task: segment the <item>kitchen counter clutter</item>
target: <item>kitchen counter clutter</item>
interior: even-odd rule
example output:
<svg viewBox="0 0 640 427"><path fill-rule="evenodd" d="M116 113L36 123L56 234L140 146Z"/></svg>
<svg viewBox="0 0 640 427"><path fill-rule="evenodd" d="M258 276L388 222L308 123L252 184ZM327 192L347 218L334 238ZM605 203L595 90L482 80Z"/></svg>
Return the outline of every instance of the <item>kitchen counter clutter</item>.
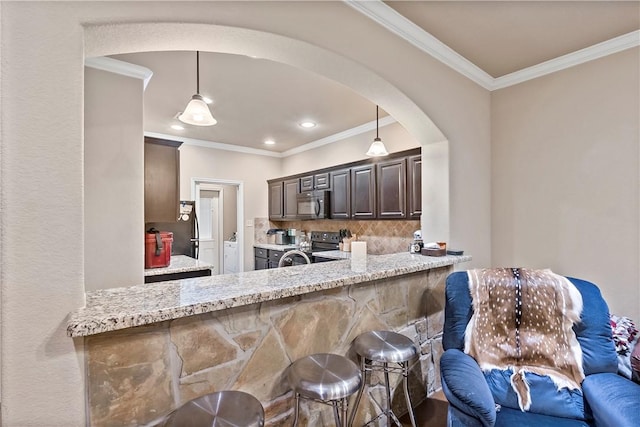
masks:
<svg viewBox="0 0 640 427"><path fill-rule="evenodd" d="M162 281L173 280L204 276L210 276L213 265L184 255L172 255L170 259L170 263L168 267L144 269L145 283L153 283Z"/></svg>
<svg viewBox="0 0 640 427"><path fill-rule="evenodd" d="M349 260L298 266L285 268L253 271L234 274L202 277L93 291L86 294L86 306L71 313L67 326L67 334L71 337L86 336L170 320L252 304L388 278L471 261L471 256L446 256L437 258L407 253L385 255L369 255L366 272L352 272Z"/></svg>

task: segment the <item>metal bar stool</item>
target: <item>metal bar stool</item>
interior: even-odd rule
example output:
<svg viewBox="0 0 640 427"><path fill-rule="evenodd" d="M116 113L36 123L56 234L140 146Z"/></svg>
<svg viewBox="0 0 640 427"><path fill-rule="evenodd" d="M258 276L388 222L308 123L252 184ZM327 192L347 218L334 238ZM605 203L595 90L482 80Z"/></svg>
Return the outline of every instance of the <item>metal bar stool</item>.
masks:
<svg viewBox="0 0 640 427"><path fill-rule="evenodd" d="M354 362L340 355L324 353L319 353L300 358L290 365L287 372L288 382L295 394L296 405L293 426L298 425L300 399L302 398L333 406L336 426L347 427L348 403L348 398L358 390L362 382L360 370Z"/></svg>
<svg viewBox="0 0 640 427"><path fill-rule="evenodd" d="M418 355L418 349L411 339L401 334L389 331L371 331L359 335L354 342L354 349L360 357L360 367L363 378L349 422L350 427L353 423L365 386L367 372L380 371L384 373L387 406L383 412L366 424L370 424L386 414L387 420L386 426L391 426L392 420L397 426L403 426L391 409L391 396L389 380L389 372L401 373L406 403L412 426L416 427L416 424L410 400L408 385L409 361ZM390 362L399 366L389 366Z"/></svg>
<svg viewBox="0 0 640 427"><path fill-rule="evenodd" d="M260 402L250 394L240 391L226 390L205 395L187 402L169 414L159 426L166 427L199 427L232 426L264 427L264 410Z"/></svg>

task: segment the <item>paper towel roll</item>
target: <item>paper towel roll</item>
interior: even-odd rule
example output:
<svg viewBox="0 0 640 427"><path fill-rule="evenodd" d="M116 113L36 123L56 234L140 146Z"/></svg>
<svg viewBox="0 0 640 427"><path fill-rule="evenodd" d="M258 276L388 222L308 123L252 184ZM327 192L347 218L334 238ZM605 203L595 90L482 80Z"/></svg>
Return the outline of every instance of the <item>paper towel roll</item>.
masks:
<svg viewBox="0 0 640 427"><path fill-rule="evenodd" d="M352 241L351 244L351 266L353 271L357 271L361 272L366 271L367 265L367 247L366 242L362 241Z"/></svg>

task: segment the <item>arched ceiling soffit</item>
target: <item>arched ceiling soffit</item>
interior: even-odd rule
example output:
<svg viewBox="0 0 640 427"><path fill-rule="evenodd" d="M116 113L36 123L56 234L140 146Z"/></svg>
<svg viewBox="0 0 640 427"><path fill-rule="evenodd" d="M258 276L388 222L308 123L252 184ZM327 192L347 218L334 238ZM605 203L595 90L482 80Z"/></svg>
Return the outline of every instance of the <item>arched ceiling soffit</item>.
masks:
<svg viewBox="0 0 640 427"><path fill-rule="evenodd" d="M258 57L286 64L313 72L340 83L350 88L362 96L379 105L399 122L415 138L423 144L446 141L445 136L426 114L408 97L394 86L380 77L372 70L345 57L305 42L270 33L243 28L204 24L180 23L138 23L128 24L89 25L84 28L85 57L95 57L126 53L160 51L187 50L196 50Z"/></svg>

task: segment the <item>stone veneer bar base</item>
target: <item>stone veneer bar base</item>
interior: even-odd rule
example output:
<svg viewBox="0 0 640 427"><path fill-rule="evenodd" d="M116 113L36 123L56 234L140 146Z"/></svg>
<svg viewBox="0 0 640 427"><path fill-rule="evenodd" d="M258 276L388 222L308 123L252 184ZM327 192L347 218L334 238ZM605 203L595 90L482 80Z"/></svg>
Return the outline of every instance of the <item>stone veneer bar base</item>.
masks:
<svg viewBox="0 0 640 427"><path fill-rule="evenodd" d="M410 274L188 317L180 319L85 337L89 423L93 427L152 425L164 415L188 400L212 392L227 389L243 390L256 396L266 409L266 426L289 426L293 418L293 398L284 378L285 370L292 361L309 354L321 352L344 354L356 360L350 345L356 336L364 331L385 329L404 333L420 346L421 354L411 370L410 381L411 400L415 405L440 388L439 359L442 352L441 337L444 315L444 289L446 276L453 270L453 265ZM355 424L361 425L379 413L381 408L371 398L384 403L381 375L373 378L372 384L360 405ZM333 426L334 422L330 408L314 403L303 404L301 426ZM400 386L394 398L394 410L400 414L406 411ZM400 385L400 378L393 374L392 384Z"/></svg>

